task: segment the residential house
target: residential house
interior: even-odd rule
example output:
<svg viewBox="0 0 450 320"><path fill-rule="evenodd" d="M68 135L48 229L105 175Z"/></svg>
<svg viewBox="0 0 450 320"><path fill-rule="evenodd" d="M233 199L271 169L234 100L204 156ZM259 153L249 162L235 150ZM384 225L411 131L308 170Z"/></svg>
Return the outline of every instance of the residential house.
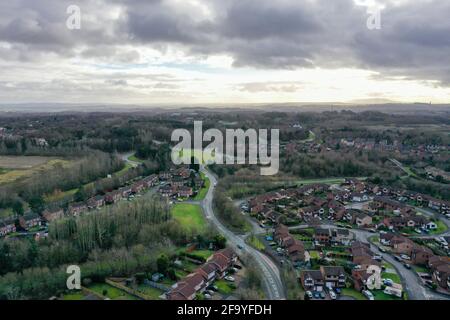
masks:
<svg viewBox="0 0 450 320"><path fill-rule="evenodd" d="M303 270L300 274L300 278L302 285L305 290L315 291L319 291L319 292L323 291L324 287L324 282L322 274L320 270Z"/></svg>
<svg viewBox="0 0 450 320"><path fill-rule="evenodd" d="M359 227L367 227L371 225L372 225L372 217L362 212L358 212L353 215L353 223L357 225Z"/></svg>
<svg viewBox="0 0 450 320"><path fill-rule="evenodd" d="M105 205L105 199L103 196L99 195L96 196L91 198L87 200L87 205L89 209L97 209Z"/></svg>
<svg viewBox="0 0 450 320"><path fill-rule="evenodd" d="M54 209L48 209L44 210L42 215L45 221L50 222L60 219L64 216L64 210L61 208L58 208Z"/></svg>
<svg viewBox="0 0 450 320"><path fill-rule="evenodd" d="M407 238L400 236L395 236L391 241L391 243L392 251L397 254L405 254L410 256L414 247L414 242Z"/></svg>
<svg viewBox="0 0 450 320"><path fill-rule="evenodd" d="M189 197L193 195L193 189L189 187L185 186L182 186L178 188L178 196L181 197Z"/></svg>
<svg viewBox="0 0 450 320"><path fill-rule="evenodd" d="M332 232L332 242L342 245L347 246L351 244L355 237L353 233L352 233L347 229L334 229Z"/></svg>
<svg viewBox="0 0 450 320"><path fill-rule="evenodd" d="M339 288L344 288L346 285L346 278L347 278L343 267L341 266L321 266L320 268L321 274L322 274L325 286L326 287L330 289Z"/></svg>
<svg viewBox="0 0 450 320"><path fill-rule="evenodd" d="M82 213L88 210L88 208L86 204L82 202L78 202L80 203L76 203L69 205L68 210L68 214L75 216L78 216Z"/></svg>
<svg viewBox="0 0 450 320"><path fill-rule="evenodd" d="M418 265L427 265L430 258L430 257L434 256L433 251L427 247L423 246L415 245L411 252L411 259L413 264Z"/></svg>
<svg viewBox="0 0 450 320"><path fill-rule="evenodd" d="M322 244L329 244L332 238L332 233L330 229L318 228L316 228L314 233L313 238L317 243Z"/></svg>
<svg viewBox="0 0 450 320"><path fill-rule="evenodd" d="M123 190L116 190L111 192L110 192L105 195L105 202L109 204L113 204L121 200L122 198Z"/></svg>
<svg viewBox="0 0 450 320"><path fill-rule="evenodd" d="M15 219L11 218L7 218L7 219L0 220L0 236L5 236L12 233L16 232L16 228Z"/></svg>
<svg viewBox="0 0 450 320"><path fill-rule="evenodd" d="M194 273L187 276L183 281L177 282L167 294L167 300L194 300L197 294L205 289L204 285L205 281L202 275L198 273Z"/></svg>
<svg viewBox="0 0 450 320"><path fill-rule="evenodd" d="M37 213L30 211L26 213L23 216L19 217L19 223L22 228L26 230L36 226L40 226L42 222L41 218Z"/></svg>

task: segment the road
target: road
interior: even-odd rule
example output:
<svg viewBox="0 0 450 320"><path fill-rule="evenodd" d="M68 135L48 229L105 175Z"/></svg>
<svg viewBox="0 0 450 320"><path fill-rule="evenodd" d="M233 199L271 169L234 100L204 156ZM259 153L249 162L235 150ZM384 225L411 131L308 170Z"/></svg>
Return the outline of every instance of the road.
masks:
<svg viewBox="0 0 450 320"><path fill-rule="evenodd" d="M134 161L133 161L128 158L132 156L136 153L133 152L129 152L131 153L121 154L120 155L121 159L126 162L130 164L130 165L134 167L137 167L142 164L141 163Z"/></svg>
<svg viewBox="0 0 450 320"><path fill-rule="evenodd" d="M382 256L384 260L393 265L397 272L400 276L404 289L408 294L408 298L411 300L448 300L449 298L439 294L429 289L422 285L418 277L415 272L404 267L402 263L394 259L392 255L386 253L382 253L375 245L371 244L371 249L373 252ZM366 231L354 229L350 231L355 234L356 239L360 241L370 243L369 238L375 235Z"/></svg>
<svg viewBox="0 0 450 320"><path fill-rule="evenodd" d="M212 173L205 168L202 168L202 172L210 179L210 188L205 198L201 203L205 216L218 230L221 234L225 236L228 242L229 246L233 248L236 252L248 254L253 259L263 275L262 280L269 300L278 300L285 299L285 292L278 267L270 258L252 247L246 244L245 239L246 235L237 235L230 230L223 224L219 220L215 214L213 208L213 201L214 191L217 184L217 179ZM240 250L238 246L242 248Z"/></svg>

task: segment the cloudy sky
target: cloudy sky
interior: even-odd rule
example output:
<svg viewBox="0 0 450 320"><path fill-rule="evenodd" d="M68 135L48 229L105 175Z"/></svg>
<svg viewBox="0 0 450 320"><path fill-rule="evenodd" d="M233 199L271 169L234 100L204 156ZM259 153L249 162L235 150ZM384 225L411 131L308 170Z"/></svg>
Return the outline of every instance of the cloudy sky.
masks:
<svg viewBox="0 0 450 320"><path fill-rule="evenodd" d="M419 101L449 103L450 96L450 0L184 0L9 0L0 2L0 103L51 102L148 104L169 103L195 103L338 102L373 99L385 99L407 102ZM77 5L81 11L81 28L72 30L67 27L69 5ZM381 29L368 29L367 22L376 8L380 8Z"/></svg>

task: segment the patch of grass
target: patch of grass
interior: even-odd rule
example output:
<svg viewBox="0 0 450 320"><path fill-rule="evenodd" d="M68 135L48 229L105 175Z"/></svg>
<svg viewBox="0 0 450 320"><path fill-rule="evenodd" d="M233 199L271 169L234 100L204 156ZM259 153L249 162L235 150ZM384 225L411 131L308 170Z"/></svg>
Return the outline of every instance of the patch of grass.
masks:
<svg viewBox="0 0 450 320"><path fill-rule="evenodd" d="M202 210L200 206L193 204L180 203L176 203L171 209L171 213L173 218L179 222L184 227L190 230L196 230L200 232L205 231L207 227L207 223L202 213Z"/></svg>
<svg viewBox="0 0 450 320"><path fill-rule="evenodd" d="M423 273L430 273L430 270L424 266L418 266L417 265L413 266L413 267L416 272Z"/></svg>
<svg viewBox="0 0 450 320"><path fill-rule="evenodd" d="M148 297L153 300L160 300L159 296L160 296L164 293L160 290L144 284L142 284L136 289L140 292L141 292Z"/></svg>
<svg viewBox="0 0 450 320"><path fill-rule="evenodd" d="M67 167L70 163L70 161L55 158L47 157L29 157L25 156L13 157L8 157L0 156L0 165L2 168L11 169L0 175L0 184L10 183L20 179L30 177L36 173L51 170L58 166Z"/></svg>
<svg viewBox="0 0 450 320"><path fill-rule="evenodd" d="M207 193L210 187L210 181L208 177L207 177L202 173L200 173L201 177L205 182L204 186L200 189L198 193L194 198L194 200L199 201L203 200L206 196Z"/></svg>
<svg viewBox="0 0 450 320"><path fill-rule="evenodd" d="M85 298L84 294L80 291L81 292L77 292L66 294L63 296L63 300L83 300Z"/></svg>
<svg viewBox="0 0 450 320"><path fill-rule="evenodd" d="M89 289L101 295L103 295L112 300L138 300L138 299L131 295L123 291L109 285L105 283L97 283L90 286Z"/></svg>
<svg viewBox="0 0 450 320"><path fill-rule="evenodd" d="M342 295L343 295L355 298L357 300L367 300L367 299L363 294L352 288L344 288L342 291Z"/></svg>
<svg viewBox="0 0 450 320"><path fill-rule="evenodd" d="M383 279L390 279L394 282L398 284L401 284L401 280L399 275L395 273L389 273L383 272L381 276L382 276Z"/></svg>
<svg viewBox="0 0 450 320"><path fill-rule="evenodd" d="M438 220L435 222L437 226L437 229L430 232L430 234L440 234L446 232L448 229L446 224L440 220Z"/></svg>
<svg viewBox="0 0 450 320"><path fill-rule="evenodd" d="M375 290L371 291L376 301L377 300L402 300L402 299L395 296L389 295L383 292L383 290Z"/></svg>
<svg viewBox="0 0 450 320"><path fill-rule="evenodd" d="M219 293L223 294L224 295L228 295L232 293L234 289L231 287L229 283L224 280L219 280L214 283L218 288Z"/></svg>
<svg viewBox="0 0 450 320"><path fill-rule="evenodd" d="M265 248L265 246L260 239L256 236L253 235L248 238L248 243L255 248L260 251L263 251Z"/></svg>

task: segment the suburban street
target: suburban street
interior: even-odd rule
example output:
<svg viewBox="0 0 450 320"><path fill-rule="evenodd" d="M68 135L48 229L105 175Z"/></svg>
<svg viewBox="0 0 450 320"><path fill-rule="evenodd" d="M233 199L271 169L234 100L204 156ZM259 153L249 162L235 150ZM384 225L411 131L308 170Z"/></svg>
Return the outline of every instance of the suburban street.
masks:
<svg viewBox="0 0 450 320"><path fill-rule="evenodd" d="M214 191L217 184L217 180L215 176L205 168L202 168L202 172L210 179L210 188L205 198L201 203L205 216L218 230L221 234L225 236L228 242L229 246L233 248L236 252L248 254L253 259L263 275L262 279L265 287L268 299L273 300L278 300L285 299L285 292L278 267L271 259L262 253L245 243L245 235L237 235L231 231L224 225L219 220L216 216L213 209L213 201ZM243 249L239 249L240 246Z"/></svg>

